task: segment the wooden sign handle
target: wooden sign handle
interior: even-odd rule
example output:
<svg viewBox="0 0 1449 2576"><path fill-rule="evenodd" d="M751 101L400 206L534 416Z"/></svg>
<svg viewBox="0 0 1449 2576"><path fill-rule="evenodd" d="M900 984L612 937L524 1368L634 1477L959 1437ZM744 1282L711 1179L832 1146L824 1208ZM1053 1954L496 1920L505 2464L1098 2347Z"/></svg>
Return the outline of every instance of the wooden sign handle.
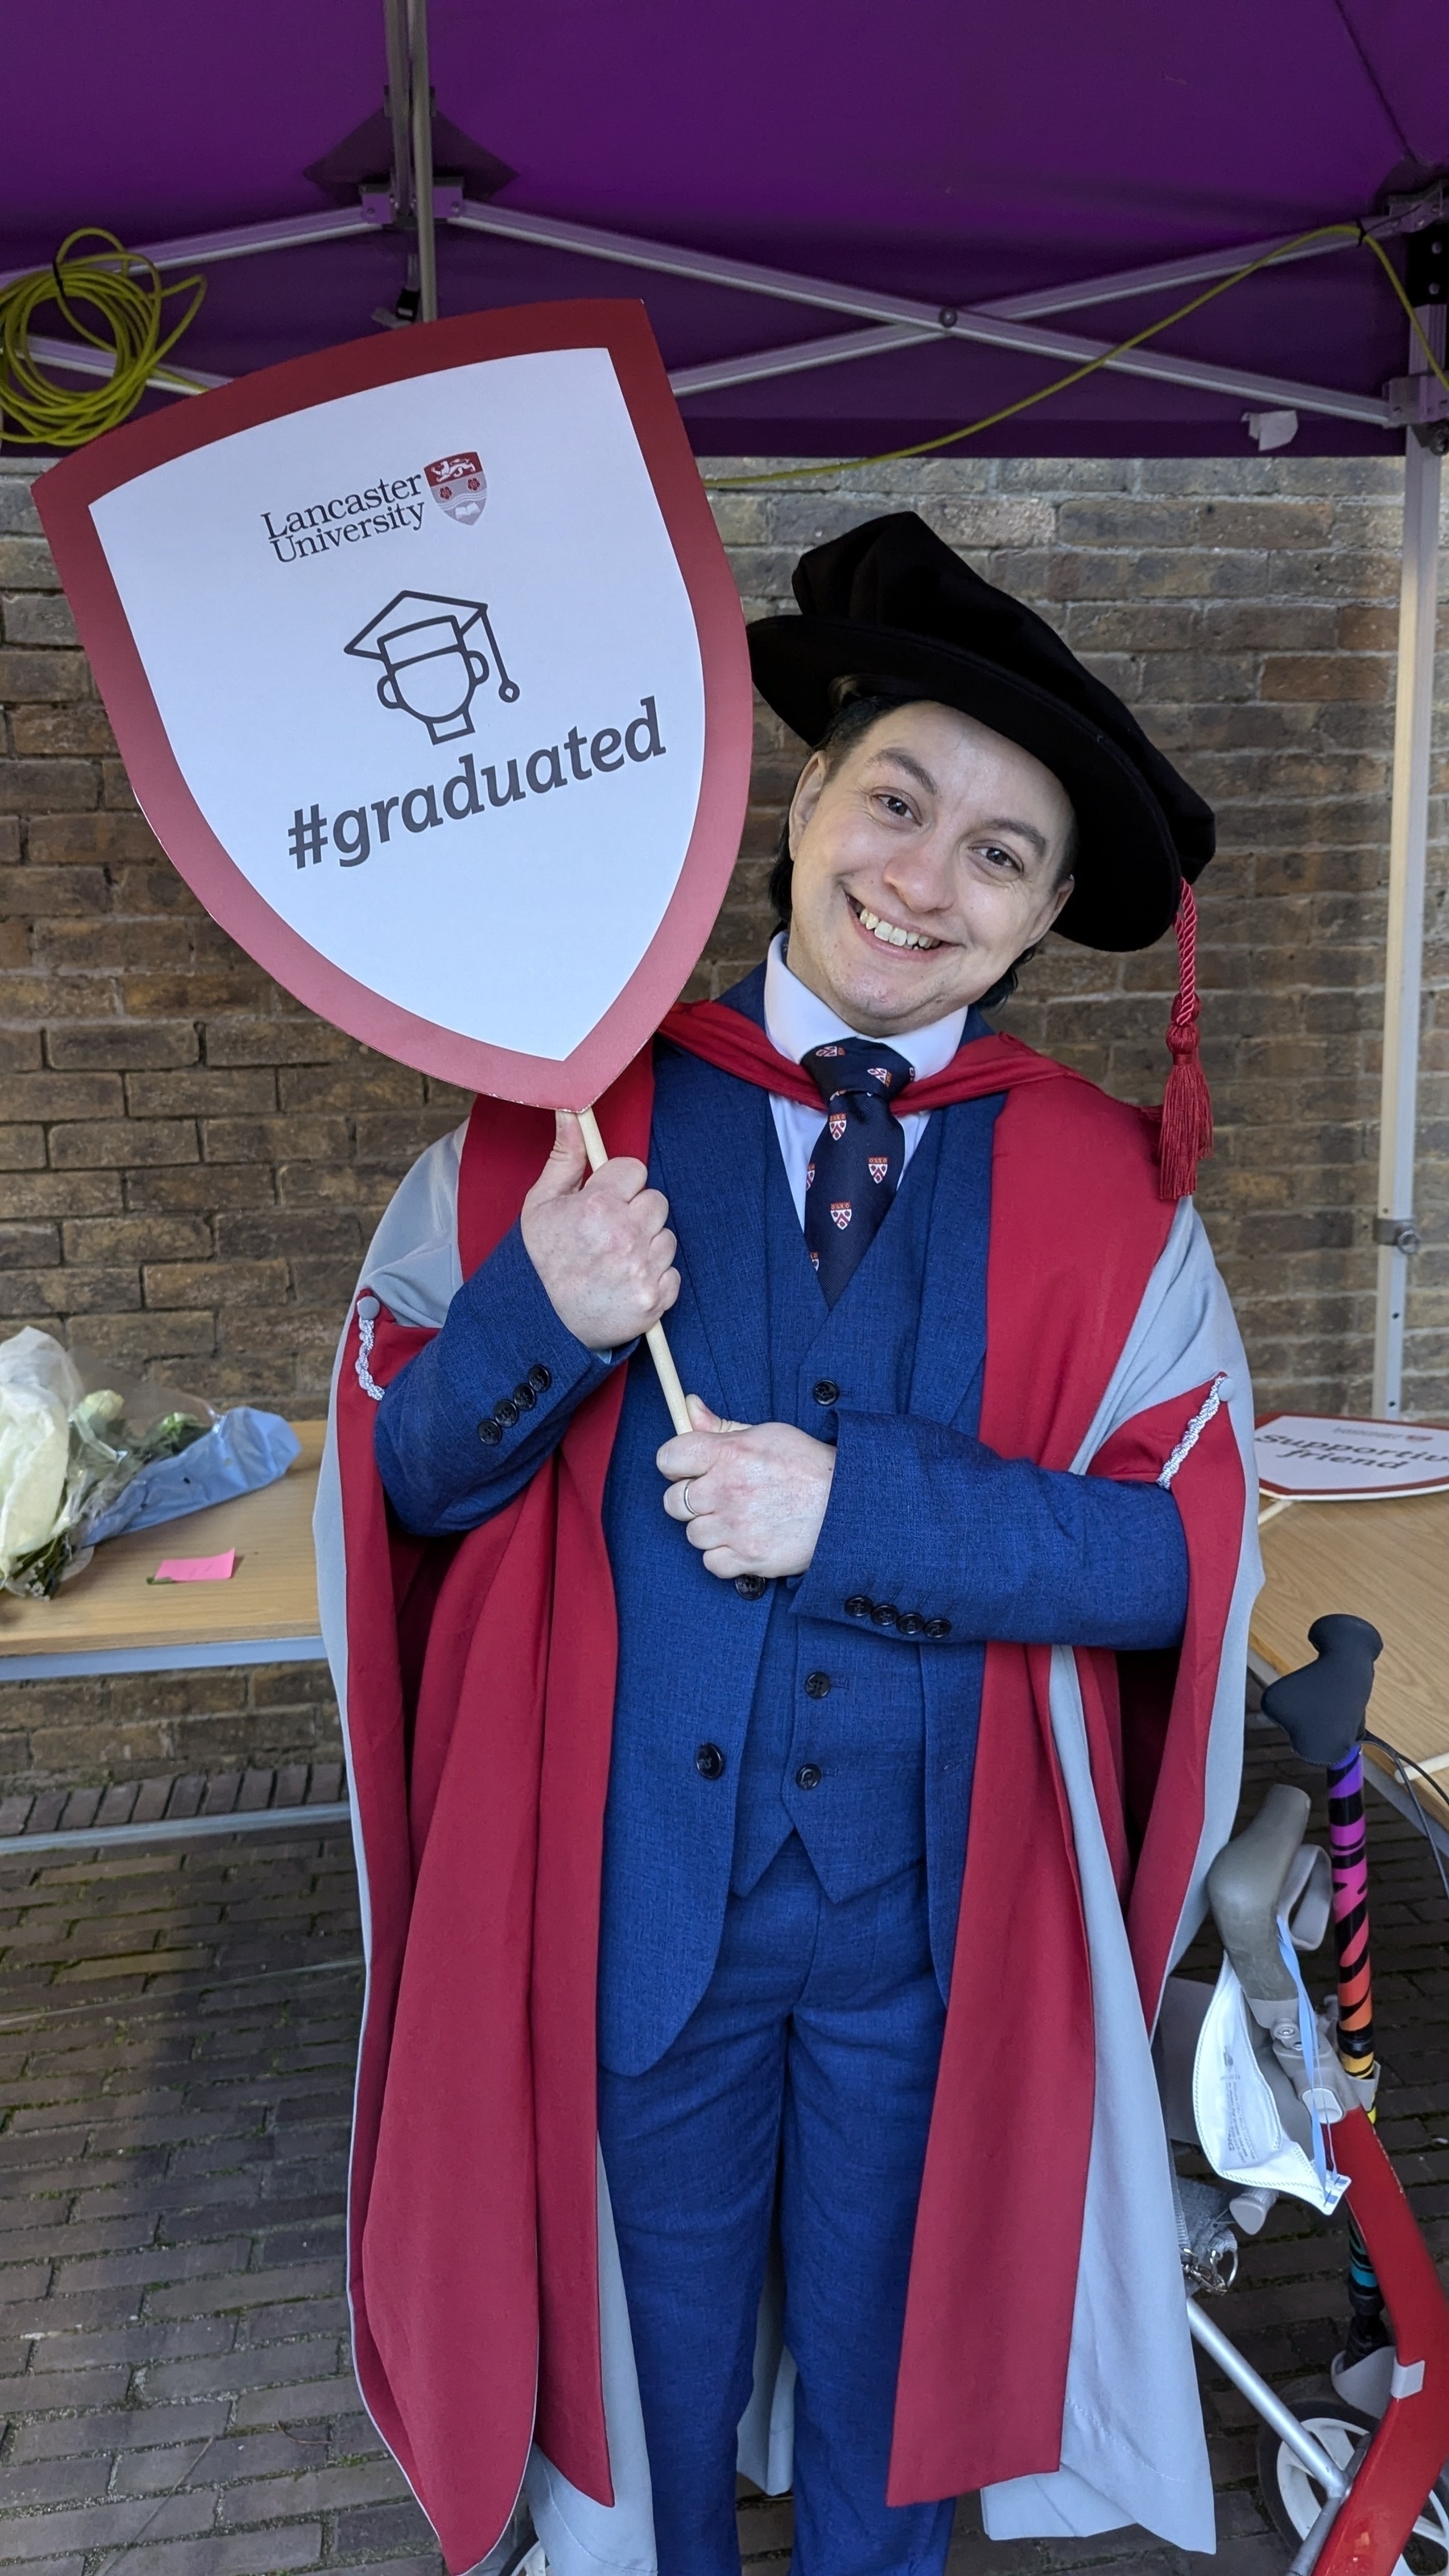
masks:
<svg viewBox="0 0 1449 2576"><path fill-rule="evenodd" d="M658 1322L647 1331L646 1339L675 1432L687 1435L693 1428L688 1413L684 1390L669 1347L662 1322ZM591 1105L577 1112L586 1153L591 1169L597 1172L608 1158L593 1109Z"/></svg>

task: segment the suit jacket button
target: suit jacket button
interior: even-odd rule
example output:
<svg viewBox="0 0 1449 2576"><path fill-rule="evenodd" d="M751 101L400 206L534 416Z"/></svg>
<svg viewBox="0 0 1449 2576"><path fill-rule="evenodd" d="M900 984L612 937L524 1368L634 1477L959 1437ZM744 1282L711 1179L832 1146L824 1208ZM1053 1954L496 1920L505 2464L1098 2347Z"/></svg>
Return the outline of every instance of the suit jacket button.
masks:
<svg viewBox="0 0 1449 2576"><path fill-rule="evenodd" d="M506 1396L494 1407L494 1420L505 1429L512 1428L518 1421L520 1408L511 1397Z"/></svg>
<svg viewBox="0 0 1449 2576"><path fill-rule="evenodd" d="M827 1407L835 1405L839 1401L840 1389L836 1382L827 1378L823 1378L815 1382L812 1392L815 1401L819 1404Z"/></svg>
<svg viewBox="0 0 1449 2576"><path fill-rule="evenodd" d="M913 1637L925 1633L927 1624L922 1615L913 1611L899 1615L898 1627L901 1634Z"/></svg>
<svg viewBox="0 0 1449 2576"><path fill-rule="evenodd" d="M530 1383L525 1378L516 1386L511 1399L520 1411L527 1411L536 1407L537 1395Z"/></svg>
<svg viewBox="0 0 1449 2576"><path fill-rule="evenodd" d="M803 1790L812 1790L820 1784L822 1773L820 1767L813 1763L805 1763L798 1768L795 1777L796 1785Z"/></svg>
<svg viewBox="0 0 1449 2576"><path fill-rule="evenodd" d="M937 1617L926 1621L926 1633L931 1639L938 1640L943 1639L950 1635L952 1624L948 1618Z"/></svg>
<svg viewBox="0 0 1449 2576"><path fill-rule="evenodd" d="M870 1615L877 1626L888 1627L895 1625L898 1615L895 1605L888 1603L876 1603L872 1608Z"/></svg>
<svg viewBox="0 0 1449 2576"><path fill-rule="evenodd" d="M734 1580L734 1587L738 1595L747 1600L758 1600L766 1591L766 1580L757 1574L744 1574Z"/></svg>
<svg viewBox="0 0 1449 2576"><path fill-rule="evenodd" d="M715 1780L722 1776L726 1766L725 1757L718 1745L707 1742L698 1747L694 1758L697 1771L705 1780Z"/></svg>
<svg viewBox="0 0 1449 2576"><path fill-rule="evenodd" d="M846 1599L844 1606L846 1614L854 1618L867 1618L873 1615L874 1605L866 1595L855 1595Z"/></svg>
<svg viewBox="0 0 1449 2576"><path fill-rule="evenodd" d="M829 1694L832 1684L830 1674L816 1670L807 1675L804 1684L805 1694L813 1700L820 1700Z"/></svg>
<svg viewBox="0 0 1449 2576"><path fill-rule="evenodd" d="M528 1383L536 1394L545 1392L552 1386L552 1373L545 1364L536 1363L528 1370Z"/></svg>
<svg viewBox="0 0 1449 2576"><path fill-rule="evenodd" d="M501 1426L491 1418L486 1418L478 1423L477 1430L479 1440L490 1447L500 1444L503 1435Z"/></svg>

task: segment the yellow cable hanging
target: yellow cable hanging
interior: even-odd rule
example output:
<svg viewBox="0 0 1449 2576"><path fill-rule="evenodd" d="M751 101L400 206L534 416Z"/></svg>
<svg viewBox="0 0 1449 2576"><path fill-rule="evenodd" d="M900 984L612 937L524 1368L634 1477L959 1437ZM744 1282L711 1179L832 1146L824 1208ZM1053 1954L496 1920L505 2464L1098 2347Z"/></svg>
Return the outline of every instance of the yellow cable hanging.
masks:
<svg viewBox="0 0 1449 2576"><path fill-rule="evenodd" d="M1049 383L984 417L936 437L873 456L816 461L800 467L747 476L703 477L706 490L737 490L819 478L822 474L854 471L924 456L975 436L1039 404L1106 367L1114 359L1129 353L1254 275L1316 241L1338 237L1365 242L1380 258L1424 345L1435 373L1449 388L1449 380L1433 355L1397 274L1378 240L1359 224L1344 222L1317 227L1284 243L1211 285L1206 291Z"/></svg>
<svg viewBox="0 0 1449 2576"><path fill-rule="evenodd" d="M1365 245L1372 250L1380 261L1422 347L1429 367L1443 388L1449 392L1449 376L1435 353L1401 278L1379 240L1364 230L1361 237Z"/></svg>
<svg viewBox="0 0 1449 2576"><path fill-rule="evenodd" d="M55 450L76 448L128 418L152 380L184 391L186 381L161 363L196 316L206 290L205 278L193 275L168 286L145 254L127 251L109 231L82 226L65 239L49 268L28 273L0 291L0 441ZM56 380L36 358L30 345L35 316L46 304L56 305L78 339L114 358L113 372L82 387ZM179 319L167 331L165 307L174 297L188 298ZM99 243L103 250L76 253L80 243ZM86 312L99 318L99 329L83 317Z"/></svg>

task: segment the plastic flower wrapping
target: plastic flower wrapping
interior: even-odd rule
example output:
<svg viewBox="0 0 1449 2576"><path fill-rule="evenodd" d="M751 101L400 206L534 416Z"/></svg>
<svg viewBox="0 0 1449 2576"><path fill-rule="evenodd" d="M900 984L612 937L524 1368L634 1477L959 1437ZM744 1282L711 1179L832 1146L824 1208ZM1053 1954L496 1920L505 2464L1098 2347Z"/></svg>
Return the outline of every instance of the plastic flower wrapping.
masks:
<svg viewBox="0 0 1449 2576"><path fill-rule="evenodd" d="M122 1531L164 1521L274 1481L300 1452L294 1433L279 1417L242 1407L220 1415L201 1399L126 1375L32 1327L0 1343L0 1589L25 1597L49 1599L61 1581L81 1571L97 1543Z"/></svg>

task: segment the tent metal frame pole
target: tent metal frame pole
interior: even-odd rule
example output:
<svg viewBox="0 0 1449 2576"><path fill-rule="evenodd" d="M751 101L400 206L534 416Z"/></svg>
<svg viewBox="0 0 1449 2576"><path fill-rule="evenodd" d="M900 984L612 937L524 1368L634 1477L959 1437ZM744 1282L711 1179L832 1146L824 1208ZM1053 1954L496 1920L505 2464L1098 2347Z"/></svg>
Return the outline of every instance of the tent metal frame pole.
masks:
<svg viewBox="0 0 1449 2576"><path fill-rule="evenodd" d="M307 247L378 232L380 225L359 205L319 209L314 213L139 245L136 253L163 271L179 267L210 265L250 256ZM35 262L27 267L0 273L0 291L35 272Z"/></svg>
<svg viewBox="0 0 1449 2576"><path fill-rule="evenodd" d="M1282 409L1353 419L1382 430L1395 425L1388 404L1377 398L1266 377L1144 351L1104 357L1112 344L1082 340L1063 334L1037 334L1029 344L1019 332L977 330L968 312L950 327L898 326L892 334L871 331L791 344L677 371L670 381L681 400L694 392L710 391L880 354L883 348L918 346L933 338L980 342L1083 363L1094 358L1103 360L1103 372L1118 373L1227 396L1267 409Z"/></svg>
<svg viewBox="0 0 1449 2576"><path fill-rule="evenodd" d="M941 338L955 338L1073 364L1102 360L1107 370L1273 408L1293 409L1389 428L1395 416L1382 398L1261 375L1147 349L1108 355L1113 344L1037 327L1031 317L1212 279L1280 251L1284 265L1345 245L1317 242L1291 248L1292 236L1247 243L965 307L937 306L563 220L465 199L446 219L461 228L862 319L876 328L777 346L677 371L672 381L680 398L867 358ZM396 221L416 221L421 319L436 318L436 212L433 187L426 0L384 0L390 114L393 130L392 208ZM381 228L374 207L342 208L144 245L144 253L159 269L214 262L359 236ZM1434 217L1438 196L1376 220L1369 229L1381 237L1420 227ZM0 275L0 288L28 271Z"/></svg>
<svg viewBox="0 0 1449 2576"><path fill-rule="evenodd" d="M874 329L819 337L674 370L669 381L678 399L922 346L941 339L985 340L997 345L1076 360L1100 354L1110 345L1011 325L978 330L969 314L946 320L926 306L912 311L898 299L878 299L902 315ZM1271 408L1295 409L1361 420L1381 429L1393 425L1390 407L1380 399L1269 378L1143 351L1108 360L1110 370L1244 399ZM110 374L110 354L48 340L34 344L37 356L83 374ZM173 368L151 380L160 390L187 393L209 390L232 379ZM679 269L658 245L641 245L651 254L644 266L698 276L700 264L693 254L681 254ZM521 225L505 225L497 215L484 224L466 224L467 205L462 227L497 232L523 229L536 241L543 219L522 219ZM588 255L622 259L621 237L592 235ZM419 204L419 285L422 304L423 239L433 232ZM376 231L376 224L354 222L308 238L338 238L345 231ZM432 278L433 310L420 318L436 318L436 277ZM724 276L711 282L738 284L739 279ZM816 282L788 280L787 284L814 287ZM819 292L801 300L821 301ZM758 270L757 280L775 274ZM580 249L577 240L561 246Z"/></svg>
<svg viewBox="0 0 1449 2576"><path fill-rule="evenodd" d="M1406 1306L1410 1260L1420 1241L1413 1213L1427 846L1438 589L1442 457L1411 431L1406 448L1389 854L1378 1191L1374 1236L1378 1247L1372 1391L1372 1414L1392 1420L1402 1413ZM1441 307L1419 317L1443 329Z"/></svg>
<svg viewBox="0 0 1449 2576"><path fill-rule="evenodd" d="M432 127L433 100L429 66L427 0L407 0L410 60L412 179L418 255L419 321L428 322L438 319L436 228L433 177Z"/></svg>
<svg viewBox="0 0 1449 2576"><path fill-rule="evenodd" d="M83 375L106 378L114 372L115 352L35 336L29 343L31 354L41 363ZM234 381L230 377L182 369L168 364L148 378L148 386L173 394L198 395Z"/></svg>
<svg viewBox="0 0 1449 2576"><path fill-rule="evenodd" d="M677 400L708 392L927 345L943 336L939 326L888 324L877 329L828 336L716 361L709 361L671 371L669 381Z"/></svg>
<svg viewBox="0 0 1449 2576"><path fill-rule="evenodd" d="M1112 356L1113 344L993 316L986 308L934 307L921 301L841 286L831 281L676 247L555 218L528 214L466 199L451 220L455 227L833 312L852 314L872 322L907 326L923 335L964 340L1072 363L1102 360L1109 370L1262 404L1352 419L1380 429L1391 426L1390 408L1382 398L1284 380L1142 349ZM711 385L752 380L772 358L771 373L784 373L783 351L760 351L711 368ZM813 344L793 345L789 373L808 368ZM827 362L840 363L849 353L837 339ZM856 355L877 354L879 339L874 332ZM743 375L725 376L731 362Z"/></svg>
<svg viewBox="0 0 1449 2576"><path fill-rule="evenodd" d="M1329 255L1352 245L1339 238L1296 245L1297 235L1284 235L1120 272L1109 272L1059 288L1047 288L983 301L976 310L1005 318L1032 319L1215 279L1276 255L1281 266ZM1365 223L1364 231L1385 240L1407 228L1404 216L1391 215ZM1431 219L1414 214L1415 226Z"/></svg>
<svg viewBox="0 0 1449 2576"><path fill-rule="evenodd" d="M677 399L912 349L952 335L933 320L928 324L888 324L877 329L832 335L673 370L668 378ZM1234 392L1272 407L1328 410L1329 402L1312 400L1314 389L1242 376L1227 384L1222 370L1184 366L1179 370L1168 363L1149 372L1209 390ZM51 340L36 340L31 346L42 361L86 375L109 376L114 362L111 353ZM159 390L192 395L233 380L169 365L149 381ZM1377 426L1389 426L1388 405L1349 397L1333 399L1333 407L1356 417L1368 412Z"/></svg>
<svg viewBox="0 0 1449 2576"><path fill-rule="evenodd" d="M1012 296L984 300L970 309L987 318L1027 320L1213 279L1276 253L1283 267L1352 246L1341 241L1315 242L1293 249L1291 235L1246 243ZM140 246L141 252L159 268L216 262L379 229L376 215L345 207L184 236ZM1367 221L1364 230L1384 240L1433 220L1432 208L1413 217L1393 216ZM595 238L659 252L666 258L692 259L698 256L629 236L604 235L595 231ZM393 20L400 22L404 0L385 0L390 92L393 87ZM842 300L839 310L858 309L851 289L826 289ZM0 288L31 271L0 272ZM408 96L405 36L402 57L404 98ZM762 281L774 273L758 266L753 274Z"/></svg>
<svg viewBox="0 0 1449 2576"><path fill-rule="evenodd" d="M390 124L392 160L390 193L395 222L404 223L412 207L411 68L404 0L384 0L384 16L387 75L387 110Z"/></svg>

